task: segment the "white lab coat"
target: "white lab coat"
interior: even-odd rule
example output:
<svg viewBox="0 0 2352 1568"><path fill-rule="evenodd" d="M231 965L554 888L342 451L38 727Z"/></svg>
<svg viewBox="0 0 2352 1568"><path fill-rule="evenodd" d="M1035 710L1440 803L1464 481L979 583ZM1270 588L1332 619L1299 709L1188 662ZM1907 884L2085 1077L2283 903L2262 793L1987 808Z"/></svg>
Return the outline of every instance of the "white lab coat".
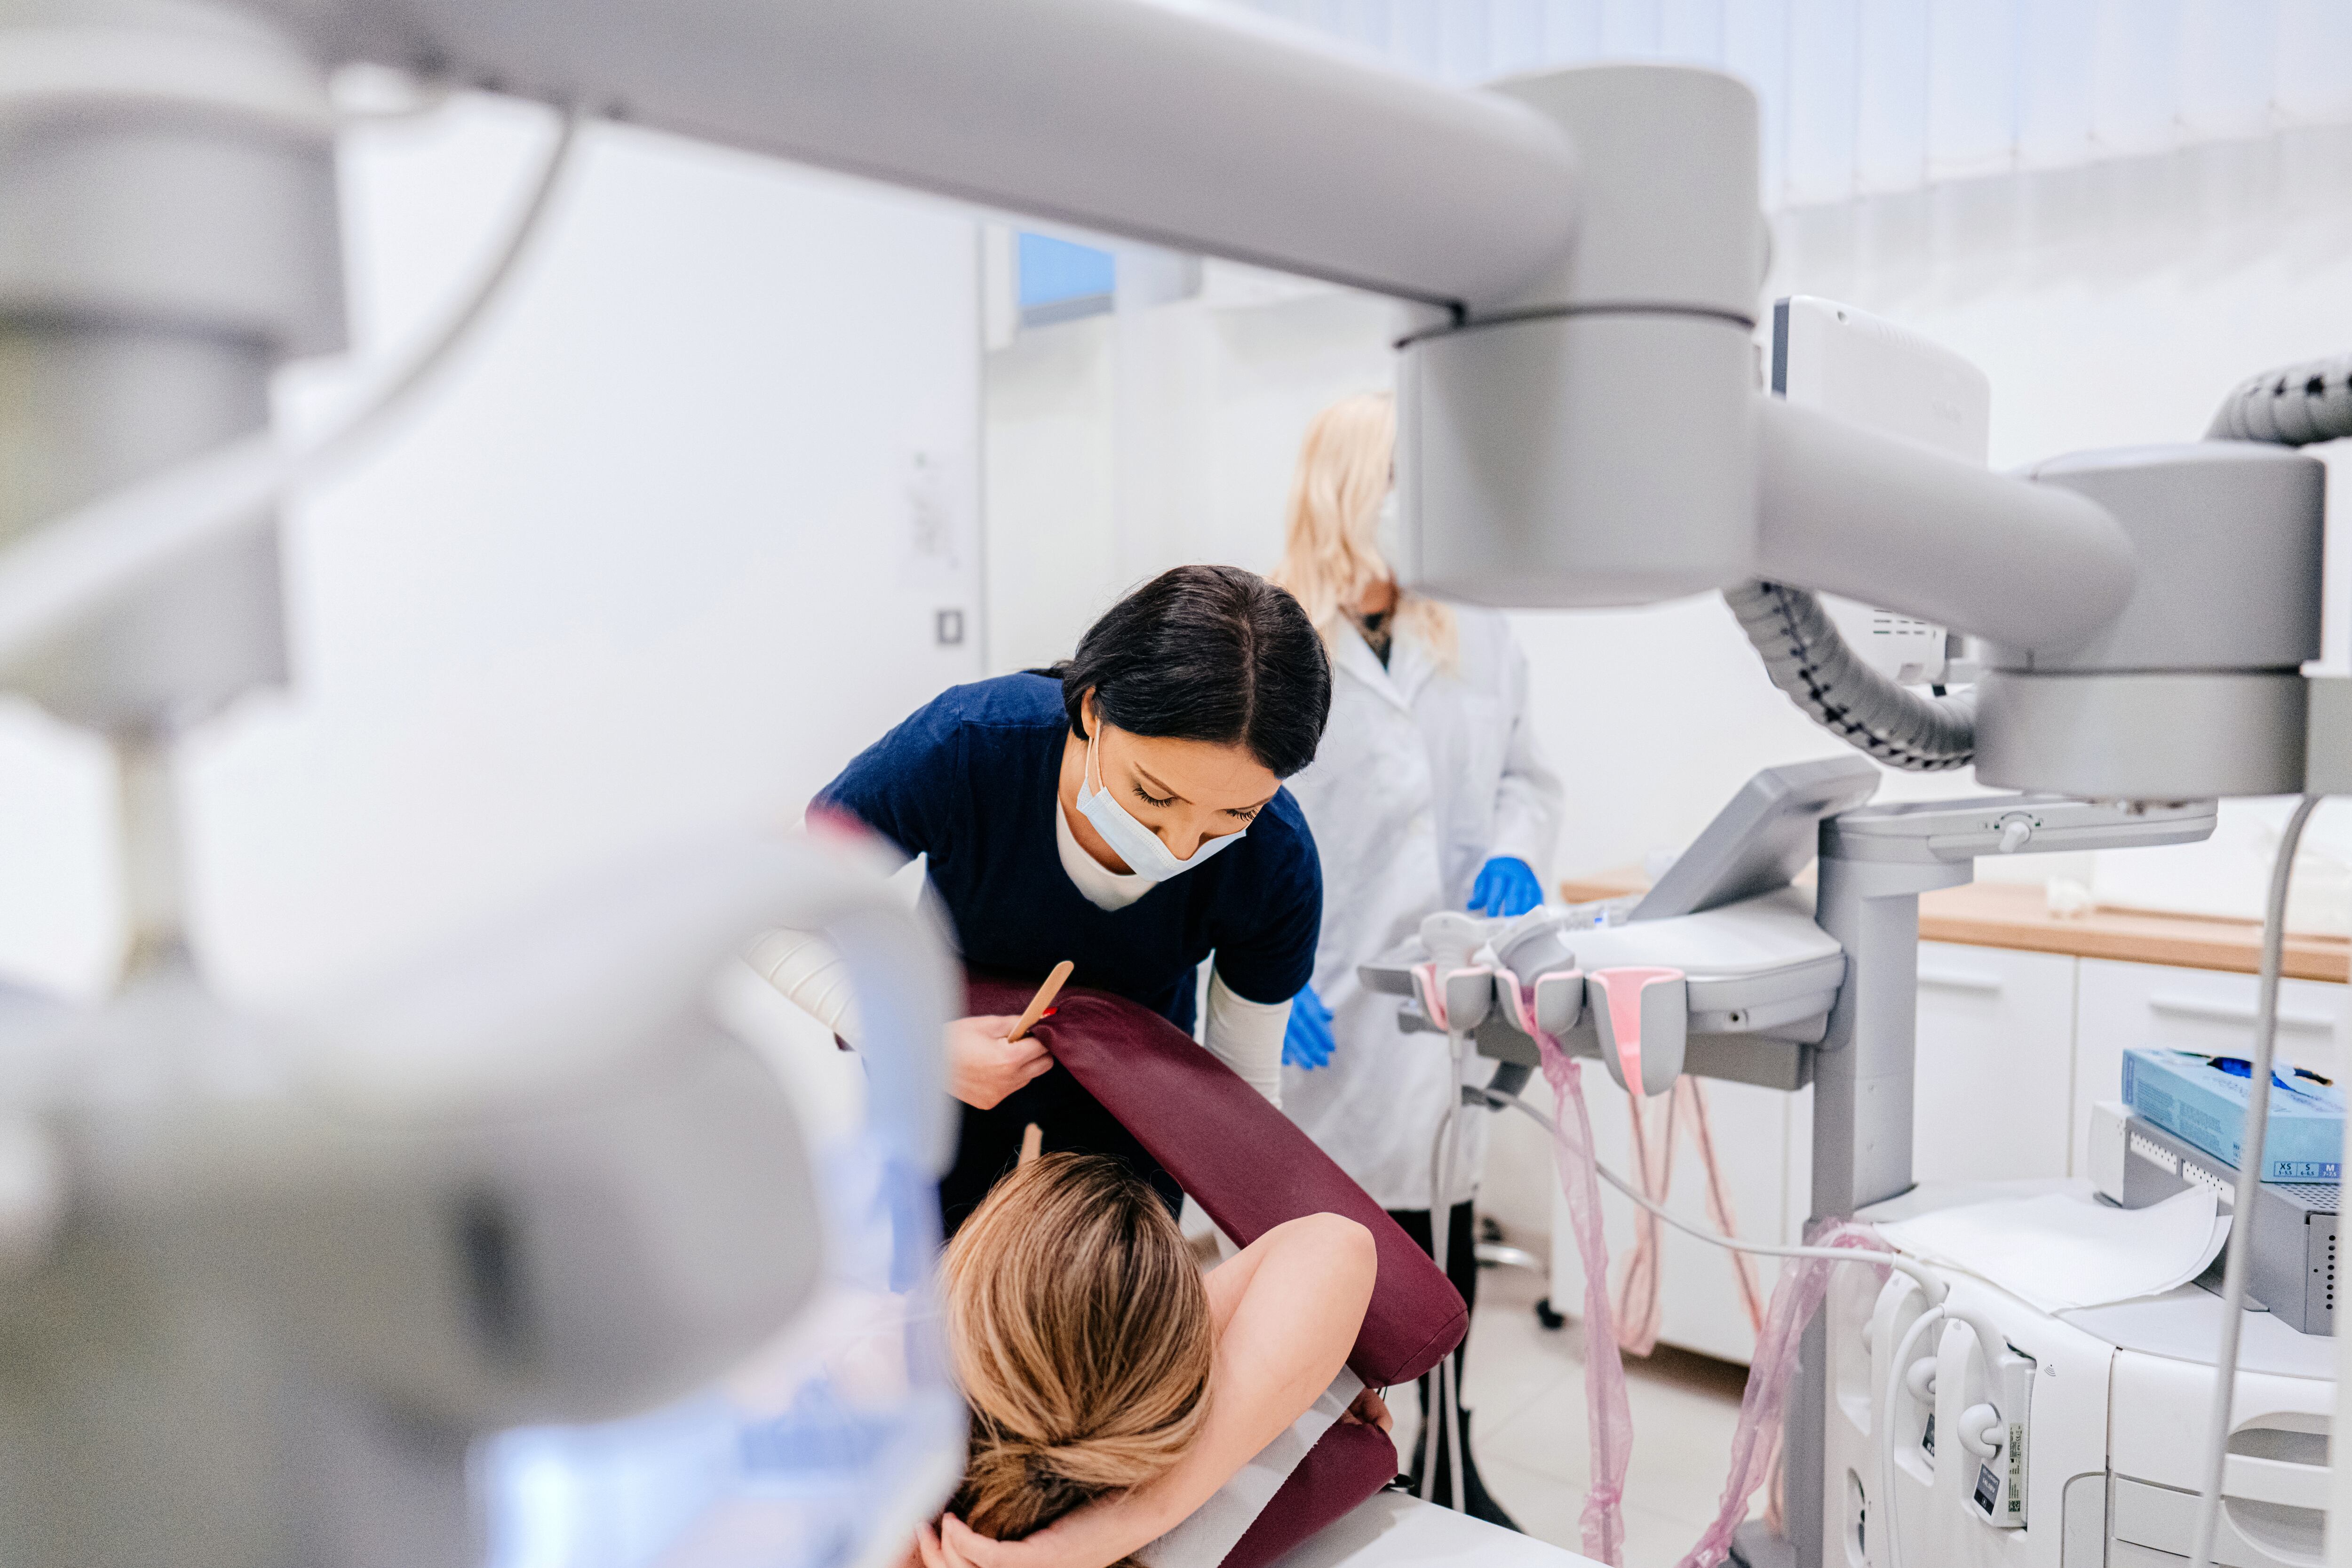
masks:
<svg viewBox="0 0 2352 1568"><path fill-rule="evenodd" d="M1323 915L1313 985L1333 1014L1334 1057L1321 1069L1283 1068L1283 1107L1384 1208L1429 1209L1433 1150L1446 1100L1447 1050L1443 1036L1401 1033L1395 1023L1400 998L1365 992L1356 966L1412 935L1428 913L1464 907L1479 868L1494 855L1518 857L1547 882L1563 808L1561 783L1541 757L1529 725L1527 662L1501 615L1460 608L1458 656L1452 669L1440 669L1423 643L1400 632L1387 668L1351 626L1338 640L1331 714L1314 763L1288 782L1315 836L1324 879ZM1483 1167L1490 1115L1470 1112L1449 1194L1456 1203L1470 1198ZM1484 1083L1495 1064L1473 1057L1465 1079Z"/></svg>

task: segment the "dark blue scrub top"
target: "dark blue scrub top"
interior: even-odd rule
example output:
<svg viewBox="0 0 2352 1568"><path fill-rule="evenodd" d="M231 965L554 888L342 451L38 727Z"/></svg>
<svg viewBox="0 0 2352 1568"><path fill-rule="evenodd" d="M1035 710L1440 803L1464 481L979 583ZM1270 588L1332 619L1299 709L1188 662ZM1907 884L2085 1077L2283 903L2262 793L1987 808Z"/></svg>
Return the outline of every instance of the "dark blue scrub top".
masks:
<svg viewBox="0 0 2352 1568"><path fill-rule="evenodd" d="M1124 995L1192 1030L1197 967L1213 949L1223 980L1241 997L1266 1004L1288 1000L1310 980L1322 907L1319 861L1301 809L1286 788L1257 814L1242 840L1115 912L1089 903L1063 869L1054 822L1065 738L1070 731L1057 680L1018 673L949 689L859 754L818 796L816 805L847 810L910 855L927 855L929 889L949 914L965 961L978 967L1041 975L1062 959L1075 962L1072 983Z"/></svg>

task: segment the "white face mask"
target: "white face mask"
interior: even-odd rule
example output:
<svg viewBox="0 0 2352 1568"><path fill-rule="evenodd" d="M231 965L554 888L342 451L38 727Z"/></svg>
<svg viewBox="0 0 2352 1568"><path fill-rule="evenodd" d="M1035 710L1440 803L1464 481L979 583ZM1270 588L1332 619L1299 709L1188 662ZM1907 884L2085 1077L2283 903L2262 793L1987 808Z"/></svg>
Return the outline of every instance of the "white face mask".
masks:
<svg viewBox="0 0 2352 1568"><path fill-rule="evenodd" d="M1392 574L1401 577L1404 574L1403 540L1398 491L1392 486L1384 498L1377 514L1374 535L1375 546Z"/></svg>
<svg viewBox="0 0 2352 1568"><path fill-rule="evenodd" d="M1190 859L1179 859L1152 830L1132 816L1104 787L1090 788L1084 774L1076 797L1078 808L1120 859L1135 873L1155 883L1165 881L1196 867L1244 836L1246 829L1202 840ZM1099 781L1094 744L1102 726L1098 718L1088 739L1087 772Z"/></svg>

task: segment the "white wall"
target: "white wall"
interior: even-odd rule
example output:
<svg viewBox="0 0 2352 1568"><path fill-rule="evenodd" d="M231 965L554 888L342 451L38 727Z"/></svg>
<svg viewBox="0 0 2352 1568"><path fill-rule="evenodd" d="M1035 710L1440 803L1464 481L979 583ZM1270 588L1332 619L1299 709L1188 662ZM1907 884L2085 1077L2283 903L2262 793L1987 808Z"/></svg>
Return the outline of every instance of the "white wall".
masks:
<svg viewBox="0 0 2352 1568"><path fill-rule="evenodd" d="M989 540L985 569L992 616L987 657L992 673L1042 667L1071 653L1081 632L1127 579L1115 525L1114 460L1111 435L1111 317L1097 316L1020 334L988 358L984 474Z"/></svg>
<svg viewBox="0 0 2352 1568"><path fill-rule="evenodd" d="M1315 411L1342 392L1389 384L1397 307L1381 299L1286 281L1210 262L1202 296L1023 331L986 358L988 587L999 630L989 655L996 669L1018 668L1066 656L1092 618L1129 587L1171 564L1222 560L1266 570L1280 549L1280 511L1297 441Z"/></svg>
<svg viewBox="0 0 2352 1568"><path fill-rule="evenodd" d="M296 684L249 697L193 738L184 770L198 943L226 988L264 990L371 960L652 843L720 826L786 823L852 752L942 686L980 673L977 229L965 216L871 187L619 127L595 128L515 289L404 428L294 508L287 532ZM526 107L467 100L439 118L349 137L344 165L355 357L369 361L417 329L469 274L548 141L550 123ZM85 992L106 979L119 942L104 754L21 708L0 716L0 969L36 983ZM280 403L297 420L349 372L325 364L286 376ZM934 610L965 611L963 646L933 646Z"/></svg>

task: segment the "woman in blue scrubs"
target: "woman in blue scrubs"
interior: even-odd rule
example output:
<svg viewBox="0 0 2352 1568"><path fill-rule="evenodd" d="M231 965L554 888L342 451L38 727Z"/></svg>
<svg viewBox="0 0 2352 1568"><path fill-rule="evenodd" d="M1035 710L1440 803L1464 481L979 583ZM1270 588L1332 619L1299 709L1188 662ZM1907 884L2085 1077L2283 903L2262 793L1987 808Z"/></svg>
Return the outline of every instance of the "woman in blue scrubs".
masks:
<svg viewBox="0 0 2352 1568"><path fill-rule="evenodd" d="M967 964L1037 978L1065 958L1075 963L1073 983L1121 994L1192 1031L1199 965L1214 953L1202 1043L1278 1105L1281 1048L1291 999L1310 979L1322 909L1319 862L1300 810L1281 782L1311 762L1328 713L1332 680L1322 640L1291 595L1239 568L1200 565L1174 568L1135 591L1097 622L1065 664L950 689L866 750L820 794L814 807L851 814L909 855L927 857L928 891L945 910ZM951 1233L1017 1157L1026 1126L1039 1126L1044 1148L1118 1155L1176 1205L1174 1180L1033 1040L1009 1041L1011 1017L963 1017L949 1029L950 1089L963 1106L957 1162L940 1188L946 1228Z"/></svg>

